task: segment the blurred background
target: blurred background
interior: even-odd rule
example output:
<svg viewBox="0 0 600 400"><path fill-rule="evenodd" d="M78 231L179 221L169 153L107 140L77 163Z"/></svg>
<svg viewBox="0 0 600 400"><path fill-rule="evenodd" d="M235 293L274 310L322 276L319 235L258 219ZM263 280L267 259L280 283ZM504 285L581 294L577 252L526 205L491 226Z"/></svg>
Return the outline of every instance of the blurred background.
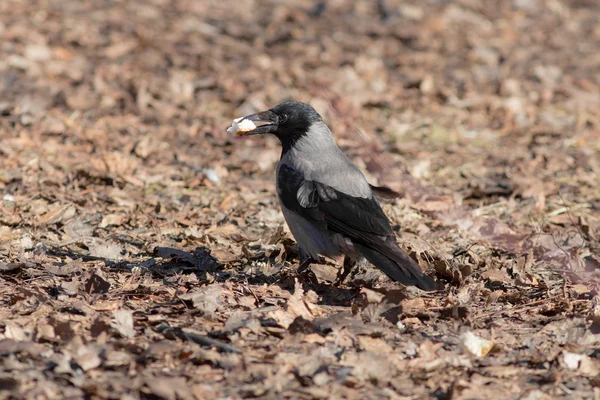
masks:
<svg viewBox="0 0 600 400"><path fill-rule="evenodd" d="M184 162L196 168L218 169L250 159L268 173L277 157L274 140L237 143L230 149L236 157L214 149L233 141L224 131L231 118L293 99L312 103L324 116L345 148L357 152L367 144L371 155L384 151L402 155L398 159L415 177L455 192L469 191L468 182L505 179L544 209L544 197L562 187L548 177L566 173L573 177L564 183L567 197L583 185L574 174L578 168L598 168L585 161L598 151L598 81L600 76L598 3L584 0L440 1L246 1L5 1L0 6L1 133L4 138L27 137L42 147L43 160L52 160L60 149L60 165L76 164L92 173L114 172L147 182L154 163ZM106 152L124 153L119 166L98 161ZM78 161L76 151L83 150L87 157ZM23 178L37 180L35 173Z"/></svg>
<svg viewBox="0 0 600 400"><path fill-rule="evenodd" d="M45 214L49 202L73 202L76 209L97 203L99 197L120 197L124 208L116 211L126 214L136 207L169 205L192 225L212 224L245 203L274 202L272 179L280 148L274 139L237 140L224 132L231 119L293 99L308 102L322 114L342 146L375 184L386 184L408 196L408 205L434 210L462 206L504 219L526 233L573 225L578 216L592 215L596 224L600 205L598 186L600 43L597 2L580 0L442 1L210 1L56 1L5 1L0 6L0 130L2 145L0 188L9 196L42 197L41 209L20 208L23 219ZM436 199L430 206L423 202L426 196Z"/></svg>

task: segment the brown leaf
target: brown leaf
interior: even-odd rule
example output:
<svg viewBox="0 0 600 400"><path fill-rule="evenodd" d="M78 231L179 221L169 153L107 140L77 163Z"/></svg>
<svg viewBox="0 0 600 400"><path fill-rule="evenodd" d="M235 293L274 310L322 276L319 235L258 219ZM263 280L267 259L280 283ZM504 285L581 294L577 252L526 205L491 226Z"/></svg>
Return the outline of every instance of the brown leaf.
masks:
<svg viewBox="0 0 600 400"><path fill-rule="evenodd" d="M354 316L348 312L339 312L324 318L318 318L313 321L318 331L322 332L326 332L334 330L345 330L355 335L369 335L374 334L379 331L381 331L381 328L373 324L366 325L359 316Z"/></svg>
<svg viewBox="0 0 600 400"><path fill-rule="evenodd" d="M102 333L110 332L109 331L110 327L111 329L111 324L102 318L98 317L94 321L90 327L90 331L92 335L92 337L97 337Z"/></svg>
<svg viewBox="0 0 600 400"><path fill-rule="evenodd" d="M89 249L89 254L94 257L109 260L119 260L123 258L123 248L119 244L109 241L105 241L95 240L88 245Z"/></svg>
<svg viewBox="0 0 600 400"><path fill-rule="evenodd" d="M76 213L75 209L72 205L68 204L57 204L51 208L43 215L39 218L38 222L43 225L50 225L65 221L73 217Z"/></svg>
<svg viewBox="0 0 600 400"><path fill-rule="evenodd" d="M111 326L115 329L125 338L132 338L137 334L134 328L133 313L131 310L123 309L119 310L114 312L113 315L114 320L111 322Z"/></svg>
<svg viewBox="0 0 600 400"><path fill-rule="evenodd" d="M425 311L426 307L424 300L421 298L415 298L413 299L408 299L402 300L400 304L402 309L402 313L409 315L414 315L419 313Z"/></svg>
<svg viewBox="0 0 600 400"><path fill-rule="evenodd" d="M102 364L102 360L99 356L97 351L90 346L82 345L77 351L77 353L74 358L77 363L82 369L84 371L88 371L97 368Z"/></svg>
<svg viewBox="0 0 600 400"><path fill-rule="evenodd" d="M74 324L70 323L70 321L64 321L55 319L51 319L51 323L54 329L55 334L59 337L62 342L67 342L73 339L77 335L74 328Z"/></svg>
<svg viewBox="0 0 600 400"><path fill-rule="evenodd" d="M12 229L8 226L0 226L0 244L5 243L7 243L18 237L18 230L14 229Z"/></svg>
<svg viewBox="0 0 600 400"><path fill-rule="evenodd" d="M104 49L105 56L111 59L116 59L126 55L130 53L137 47L138 47L139 43L137 39L128 39L130 40L119 41Z"/></svg>
<svg viewBox="0 0 600 400"><path fill-rule="evenodd" d="M295 317L299 316L310 321L314 319L318 307L315 303L317 299L317 295L312 290L305 294L300 283L296 279L294 293L288 301L286 311Z"/></svg>
<svg viewBox="0 0 600 400"><path fill-rule="evenodd" d="M260 321L254 317L253 317L252 313L239 310L236 310L227 320L224 325L223 330L227 332L232 332L237 330L243 327L250 329L253 333L258 334L260 330L261 326Z"/></svg>
<svg viewBox="0 0 600 400"><path fill-rule="evenodd" d="M310 265L311 271L316 275L318 282L332 283L336 281L338 272L338 268L334 266L327 264L320 264L314 263Z"/></svg>
<svg viewBox="0 0 600 400"><path fill-rule="evenodd" d="M311 321L307 320L300 316L299 316L294 319L294 321L289 325L288 329L291 334L303 333L304 334L312 334L315 330L315 326Z"/></svg>
<svg viewBox="0 0 600 400"><path fill-rule="evenodd" d="M386 355L365 351L356 353L355 352L344 354L341 364L344 365L353 366L352 375L364 382L371 380L384 382L388 382L395 373L395 367L389 360Z"/></svg>
<svg viewBox="0 0 600 400"><path fill-rule="evenodd" d="M367 288L362 288L360 292L362 294L364 294L368 303L378 304L381 303L385 296L384 294L375 291Z"/></svg>
<svg viewBox="0 0 600 400"><path fill-rule="evenodd" d="M39 339L42 339L48 341L54 341L56 338L54 327L49 324L45 323L39 325L37 331L37 335Z"/></svg>
<svg viewBox="0 0 600 400"><path fill-rule="evenodd" d="M307 343L315 343L322 344L326 342L326 338L321 335L317 333L312 333L304 336L303 341Z"/></svg>
<svg viewBox="0 0 600 400"><path fill-rule="evenodd" d="M6 355L18 353L22 352L28 354L33 357L39 355L43 351L43 347L38 344L34 342L22 341L18 341L11 339L7 338L5 339L0 339L0 355L4 356Z"/></svg>
<svg viewBox="0 0 600 400"><path fill-rule="evenodd" d="M27 334L23 327L13 322L7 321L5 325L5 330L4 334L6 338L11 339L18 341L25 341L28 335Z"/></svg>
<svg viewBox="0 0 600 400"><path fill-rule="evenodd" d="M0 272L3 273L13 273L18 271L25 265L22 263L12 263L0 262Z"/></svg>
<svg viewBox="0 0 600 400"><path fill-rule="evenodd" d="M81 218L76 218L75 220L66 225L64 229L66 234L73 239L87 239L93 236L94 228L93 226L86 222Z"/></svg>
<svg viewBox="0 0 600 400"><path fill-rule="evenodd" d="M104 216L103 216L102 220L98 226L101 228L105 228L111 226L121 226L125 220L125 216L120 214L109 214Z"/></svg>
<svg viewBox="0 0 600 400"><path fill-rule="evenodd" d="M150 392L155 396L162 399L171 400L179 399L184 400L192 399L194 398L187 382L185 378L181 377L155 377L149 376L144 381Z"/></svg>
<svg viewBox="0 0 600 400"><path fill-rule="evenodd" d="M228 293L219 282L213 284L207 285L197 290L180 295L179 298L183 300L190 300L194 306L208 316L213 316L222 304L222 297Z"/></svg>
<svg viewBox="0 0 600 400"><path fill-rule="evenodd" d="M100 269L95 270L97 271L92 272L86 280L84 284L84 289L86 293L91 294L97 294L106 293L111 289L111 284L105 279L104 274Z"/></svg>
<svg viewBox="0 0 600 400"><path fill-rule="evenodd" d="M379 338L375 338L368 336L364 336L360 335L362 336L358 336L359 345L362 350L376 353L385 354L389 354L393 353L393 348L389 345L383 340Z"/></svg>

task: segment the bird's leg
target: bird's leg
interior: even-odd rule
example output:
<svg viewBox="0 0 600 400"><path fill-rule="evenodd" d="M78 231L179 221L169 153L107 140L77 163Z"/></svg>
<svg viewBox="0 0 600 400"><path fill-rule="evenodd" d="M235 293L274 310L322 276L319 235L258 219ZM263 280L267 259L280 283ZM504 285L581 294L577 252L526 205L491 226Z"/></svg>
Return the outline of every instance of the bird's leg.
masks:
<svg viewBox="0 0 600 400"><path fill-rule="evenodd" d="M344 257L343 265L338 274L338 276L335 283L333 283L337 286L341 285L355 266L356 262L350 257L346 255Z"/></svg>
<svg viewBox="0 0 600 400"><path fill-rule="evenodd" d="M299 275L300 274L304 273L310 266L310 264L314 261L315 261L309 254L302 249L299 249L299 252L300 264L297 271Z"/></svg>
<svg viewBox="0 0 600 400"><path fill-rule="evenodd" d="M311 285L314 285L318 283L316 276L310 268L311 263L320 261L316 260L307 253L301 249L300 249L299 253L300 257L300 264L297 271L298 276L302 281Z"/></svg>

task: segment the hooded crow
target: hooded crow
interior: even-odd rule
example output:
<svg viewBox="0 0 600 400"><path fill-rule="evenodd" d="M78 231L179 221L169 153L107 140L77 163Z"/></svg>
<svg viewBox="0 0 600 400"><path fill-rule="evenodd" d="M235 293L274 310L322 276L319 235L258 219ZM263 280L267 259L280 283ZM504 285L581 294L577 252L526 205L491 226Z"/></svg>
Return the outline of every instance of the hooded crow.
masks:
<svg viewBox="0 0 600 400"><path fill-rule="evenodd" d="M320 255L332 258L345 255L344 266L351 266L364 257L391 278L406 285L414 285L425 290L435 290L434 281L422 271L415 261L405 254L398 246L389 221L373 192L376 187L371 186L361 172L336 145L332 133L320 116L311 106L300 102L285 102L263 112L236 119L229 131L242 136L270 133L275 135L281 142L282 150L276 173L276 189L282 211L291 232L299 245L302 261L317 260Z"/></svg>

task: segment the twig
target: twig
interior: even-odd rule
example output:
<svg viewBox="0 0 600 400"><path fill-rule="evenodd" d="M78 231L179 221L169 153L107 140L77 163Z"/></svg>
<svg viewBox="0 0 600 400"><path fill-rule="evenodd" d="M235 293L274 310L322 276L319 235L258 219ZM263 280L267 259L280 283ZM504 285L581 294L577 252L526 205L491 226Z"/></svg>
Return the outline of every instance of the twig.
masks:
<svg viewBox="0 0 600 400"><path fill-rule="evenodd" d="M446 259L446 258L434 245L427 240L423 238L419 238L428 245L434 252L438 254L438 255L446 265L449 269L455 266L449 261L453 261ZM471 245L468 250L475 245Z"/></svg>
<svg viewBox="0 0 600 400"><path fill-rule="evenodd" d="M45 239L41 239L40 242L48 246L53 247L60 248L68 246L72 244L76 244L82 240L77 238L78 239L71 239L64 242L58 242L50 240Z"/></svg>
<svg viewBox="0 0 600 400"><path fill-rule="evenodd" d="M568 388L562 383L562 382L558 384L558 386L565 394L570 395L574 392Z"/></svg>
<svg viewBox="0 0 600 400"><path fill-rule="evenodd" d="M186 329L174 329L176 335L182 339L191 341L198 344L206 346L214 346L224 351L234 353L241 354L242 352L234 346L223 342L219 340L208 337L203 335L199 332L194 330L185 328Z"/></svg>

